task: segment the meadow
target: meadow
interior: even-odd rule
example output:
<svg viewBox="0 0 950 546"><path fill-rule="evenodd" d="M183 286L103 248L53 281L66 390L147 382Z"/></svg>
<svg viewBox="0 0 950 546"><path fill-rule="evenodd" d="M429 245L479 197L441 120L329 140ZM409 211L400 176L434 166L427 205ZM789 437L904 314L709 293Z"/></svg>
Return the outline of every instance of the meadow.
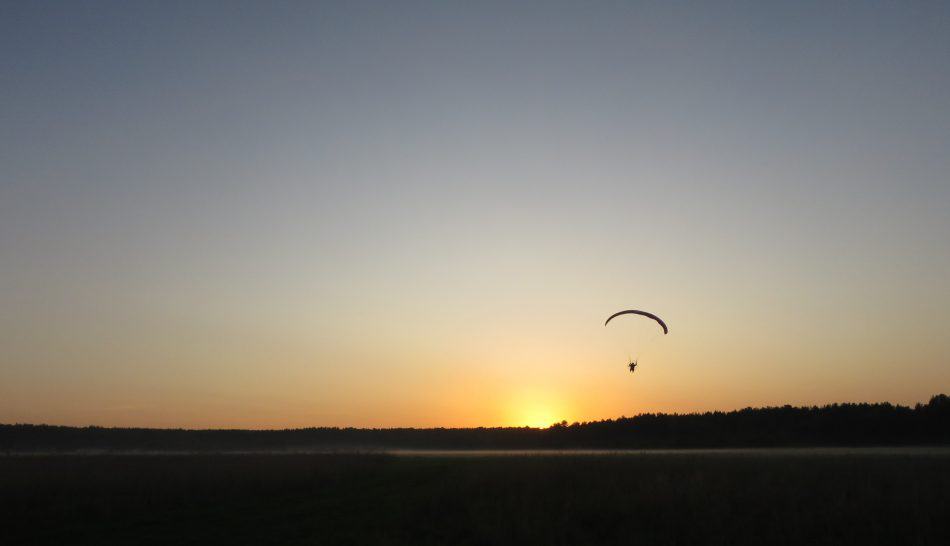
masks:
<svg viewBox="0 0 950 546"><path fill-rule="evenodd" d="M20 455L0 456L0 544L539 544L950 544L950 458L943 452L748 452L687 452L671 453L481 456L362 454Z"/></svg>

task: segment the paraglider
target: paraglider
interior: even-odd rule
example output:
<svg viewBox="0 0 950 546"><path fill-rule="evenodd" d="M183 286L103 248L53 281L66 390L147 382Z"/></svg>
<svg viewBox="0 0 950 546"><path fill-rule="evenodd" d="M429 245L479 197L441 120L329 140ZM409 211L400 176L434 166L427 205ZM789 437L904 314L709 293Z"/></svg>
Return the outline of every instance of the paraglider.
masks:
<svg viewBox="0 0 950 546"><path fill-rule="evenodd" d="M643 316L654 320L663 328L664 335L668 334L669 330L665 322L661 318L654 314L646 311L636 310L624 310L613 314L605 320L605 326L615 317L627 314L634 314Z"/></svg>
<svg viewBox="0 0 950 546"><path fill-rule="evenodd" d="M630 309L617 312L608 317L604 324L606 326L616 317L623 315L638 315L654 321L662 330L663 335L667 335L669 333L669 329L666 323L661 318L654 314L646 311ZM631 358L628 364L628 368L631 373L635 372L638 364L638 359ZM654 328L653 331L657 333L650 336L650 338L660 334ZM648 331L651 329L643 327Z"/></svg>

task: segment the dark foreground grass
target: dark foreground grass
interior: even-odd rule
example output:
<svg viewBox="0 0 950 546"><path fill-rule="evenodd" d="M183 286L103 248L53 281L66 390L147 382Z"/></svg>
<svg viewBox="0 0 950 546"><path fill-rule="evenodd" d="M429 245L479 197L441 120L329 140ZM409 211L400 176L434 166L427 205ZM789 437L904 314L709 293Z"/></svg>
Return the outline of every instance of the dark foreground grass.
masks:
<svg viewBox="0 0 950 546"><path fill-rule="evenodd" d="M462 544L485 545L516 544L950 544L950 457L918 455L791 456L787 455L694 455L451 457L438 458L373 455L20 456L0 458L0 544Z"/></svg>

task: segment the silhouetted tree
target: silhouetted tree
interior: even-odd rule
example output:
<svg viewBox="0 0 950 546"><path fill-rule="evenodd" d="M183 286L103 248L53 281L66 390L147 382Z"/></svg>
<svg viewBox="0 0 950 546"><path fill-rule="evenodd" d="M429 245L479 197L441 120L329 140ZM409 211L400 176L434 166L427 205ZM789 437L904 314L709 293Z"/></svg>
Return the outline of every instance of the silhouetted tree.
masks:
<svg viewBox="0 0 950 546"><path fill-rule="evenodd" d="M562 421L546 429L520 428L419 429L405 428L383 429L334 428L328 427L271 431L154 429L50 426L21 424L0 426L0 452L99 450L209 451L363 448L368 449L404 448L421 449L508 449L762 447L795 446L950 445L950 397L940 394L912 408L887 403L833 404L821 407L774 407L696 414L648 414L583 423Z"/></svg>

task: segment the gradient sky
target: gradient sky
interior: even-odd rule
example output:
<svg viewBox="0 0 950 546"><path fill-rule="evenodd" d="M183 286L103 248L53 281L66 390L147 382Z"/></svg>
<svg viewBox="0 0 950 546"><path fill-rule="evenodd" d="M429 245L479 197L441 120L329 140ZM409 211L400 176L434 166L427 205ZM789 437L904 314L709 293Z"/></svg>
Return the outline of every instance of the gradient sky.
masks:
<svg viewBox="0 0 950 546"><path fill-rule="evenodd" d="M947 2L430 2L222 2L3 2L0 6L0 422L202 427L543 425L640 413L869 400L913 403L950 388L950 8ZM666 318L672 333L643 349L631 346L635 319L603 328L605 316L628 306L649 309ZM627 356L642 355L635 376L625 370Z"/></svg>

